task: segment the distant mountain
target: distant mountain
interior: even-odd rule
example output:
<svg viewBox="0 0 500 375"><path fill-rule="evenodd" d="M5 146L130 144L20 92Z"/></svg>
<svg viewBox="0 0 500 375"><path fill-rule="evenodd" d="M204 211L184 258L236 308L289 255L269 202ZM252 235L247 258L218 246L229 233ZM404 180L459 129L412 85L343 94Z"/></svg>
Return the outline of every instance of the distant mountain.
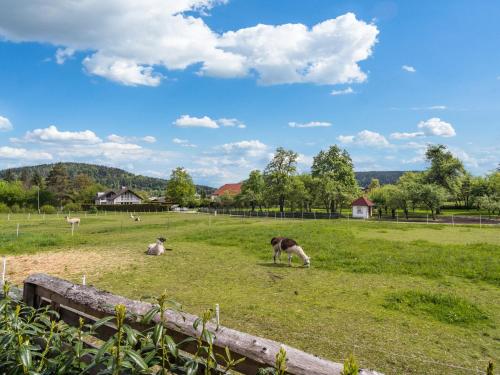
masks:
<svg viewBox="0 0 500 375"><path fill-rule="evenodd" d="M63 164L66 168L71 179L79 173L87 175L99 183L107 187L116 189L122 186L126 186L133 189L144 190L154 192L160 192L164 191L167 183L166 179L137 175L118 168L82 163L67 162ZM8 169L18 179L24 172L31 176L37 171L44 179L48 175L54 164L41 164L43 165L30 166ZM196 185L197 192L204 190L209 194L215 190L214 188L202 185ZM2 178L7 174L7 169L0 171L0 178Z"/></svg>
<svg viewBox="0 0 500 375"><path fill-rule="evenodd" d="M378 179L381 185L389 184L393 184L397 182L400 176L407 171L366 171L364 172L355 172L355 175L358 182L359 186L364 187L368 186L373 178Z"/></svg>

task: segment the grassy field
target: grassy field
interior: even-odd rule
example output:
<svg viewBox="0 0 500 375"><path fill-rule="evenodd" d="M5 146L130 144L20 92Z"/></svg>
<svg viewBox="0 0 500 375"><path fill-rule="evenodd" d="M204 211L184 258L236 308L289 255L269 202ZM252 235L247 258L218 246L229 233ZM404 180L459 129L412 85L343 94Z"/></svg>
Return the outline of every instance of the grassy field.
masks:
<svg viewBox="0 0 500 375"><path fill-rule="evenodd" d="M500 366L500 227L482 227L384 223L340 220L322 221L303 221L215 217L198 214L142 214L142 222L132 222L126 214L109 214L82 218L82 223L72 237L70 229L61 216L33 217L28 221L26 215L0 216L0 254L8 255L8 279L18 283L31 272L46 272L77 281L86 273L88 283L136 299L146 299L165 290L189 312L198 313L218 302L221 307L221 323L226 326L274 339L339 362L352 351L362 366L393 374L462 374L481 373L491 358ZM312 268L302 268L296 259L292 268L272 264L270 237L281 235L295 238L312 258ZM144 254L147 245L160 235L167 236L169 250L163 257L149 257ZM20 223L20 236L16 237L16 223Z"/></svg>

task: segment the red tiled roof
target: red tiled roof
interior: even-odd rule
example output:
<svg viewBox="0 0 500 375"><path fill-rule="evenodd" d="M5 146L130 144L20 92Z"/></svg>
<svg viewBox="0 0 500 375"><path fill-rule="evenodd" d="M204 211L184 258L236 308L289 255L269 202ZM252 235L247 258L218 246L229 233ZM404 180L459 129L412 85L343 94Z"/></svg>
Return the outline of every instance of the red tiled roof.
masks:
<svg viewBox="0 0 500 375"><path fill-rule="evenodd" d="M242 183L235 183L231 184L226 184L222 186L211 195L218 196L222 195L227 192L228 194L235 195L240 193L241 189Z"/></svg>
<svg viewBox="0 0 500 375"><path fill-rule="evenodd" d="M365 197L361 197L352 202L352 206L367 206L369 207L374 206L374 203L367 198Z"/></svg>

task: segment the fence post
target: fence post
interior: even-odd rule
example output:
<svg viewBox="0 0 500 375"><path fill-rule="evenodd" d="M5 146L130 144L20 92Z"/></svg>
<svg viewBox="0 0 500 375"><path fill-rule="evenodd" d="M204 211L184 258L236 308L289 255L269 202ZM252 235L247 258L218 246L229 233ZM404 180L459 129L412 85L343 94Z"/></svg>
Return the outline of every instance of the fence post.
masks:
<svg viewBox="0 0 500 375"><path fill-rule="evenodd" d="M218 331L220 324L220 308L219 304L217 304L215 305L216 321L216 331Z"/></svg>
<svg viewBox="0 0 500 375"><path fill-rule="evenodd" d="M426 218L426 222L428 225L429 221L429 218L427 213Z"/></svg>
<svg viewBox="0 0 500 375"><path fill-rule="evenodd" d="M480 228L482 228L482 217L480 214Z"/></svg>
<svg viewBox="0 0 500 375"><path fill-rule="evenodd" d="M6 262L7 260L5 256L3 256L3 265L2 276L1 281L2 281L1 285L3 286L5 284L6 270ZM6 297L8 296L3 296Z"/></svg>
<svg viewBox="0 0 500 375"><path fill-rule="evenodd" d="M396 213L396 218L398 224L399 222L398 213Z"/></svg>
<svg viewBox="0 0 500 375"><path fill-rule="evenodd" d="M10 221L10 213L8 213L7 220Z"/></svg>
<svg viewBox="0 0 500 375"><path fill-rule="evenodd" d="M16 232L16 238L19 237L19 223L17 223Z"/></svg>
<svg viewBox="0 0 500 375"><path fill-rule="evenodd" d="M72 223L71 228L71 234L73 237L74 233L74 223Z"/></svg>
<svg viewBox="0 0 500 375"><path fill-rule="evenodd" d="M454 216L452 213L452 225L454 228Z"/></svg>

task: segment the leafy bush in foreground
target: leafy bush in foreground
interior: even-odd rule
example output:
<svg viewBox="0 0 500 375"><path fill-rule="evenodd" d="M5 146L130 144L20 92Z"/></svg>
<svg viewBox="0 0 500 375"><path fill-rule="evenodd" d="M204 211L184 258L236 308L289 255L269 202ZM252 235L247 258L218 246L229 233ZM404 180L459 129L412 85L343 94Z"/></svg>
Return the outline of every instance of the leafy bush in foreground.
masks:
<svg viewBox="0 0 500 375"><path fill-rule="evenodd" d="M157 304L141 318L140 323L149 324L155 315L160 314L160 321L150 328L142 332L137 331L125 323L127 315L126 307L118 304L115 308L115 316L102 319L92 324L86 324L81 317L77 328L71 327L59 320L59 314L46 307L38 310L18 303L8 297L9 287L7 283L3 289L4 299L0 300L0 373L13 374L82 374L96 371L100 374L142 374L154 372L158 374L227 374L245 358L233 359L227 347L224 355L214 354L213 344L216 336L206 328L207 323L212 317L212 310L208 310L192 324L195 329L201 327L199 337L192 337L177 343L167 333L165 327L166 321L164 312L169 308L180 309L179 305L167 299L165 293L156 299ZM117 332L98 348L88 345L92 336L100 327L109 322L115 323ZM270 374L283 374L285 370L286 352L282 349L277 356L277 370L271 369ZM198 349L193 357L180 356L179 350L189 342L194 343Z"/></svg>

